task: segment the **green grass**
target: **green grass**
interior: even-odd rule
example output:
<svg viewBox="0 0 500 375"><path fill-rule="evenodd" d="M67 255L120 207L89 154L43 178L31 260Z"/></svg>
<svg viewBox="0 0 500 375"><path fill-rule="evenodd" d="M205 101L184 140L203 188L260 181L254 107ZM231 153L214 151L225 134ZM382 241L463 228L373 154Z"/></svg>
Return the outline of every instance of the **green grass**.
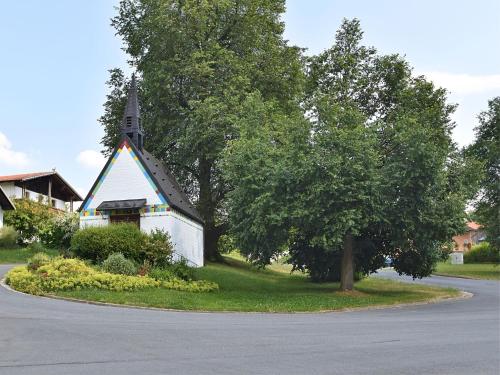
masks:
<svg viewBox="0 0 500 375"><path fill-rule="evenodd" d="M472 278L477 279L500 280L500 265L498 264L487 263L481 264L471 264L453 265L448 262L444 263L439 263L435 272L433 273L436 275L454 276Z"/></svg>
<svg viewBox="0 0 500 375"><path fill-rule="evenodd" d="M85 290L61 292L56 295L80 299L113 303L187 310L222 311L287 312L323 311L424 301L433 299L457 296L459 292L455 290L401 283L393 281L374 278L368 278L357 283L355 292L339 292L337 283L314 284L302 275L290 275L286 267L279 264L272 265L272 270L259 270L238 259L226 257L226 264L210 264L196 271L198 278L217 282L221 288L218 292L204 293L193 293L151 288L133 292L114 292L99 290Z"/></svg>
<svg viewBox="0 0 500 375"><path fill-rule="evenodd" d="M11 264L26 263L28 258L34 255L35 251L28 249L30 248L20 247L10 249L0 248L0 264ZM49 249L44 250L48 255L55 256L59 254L58 250Z"/></svg>

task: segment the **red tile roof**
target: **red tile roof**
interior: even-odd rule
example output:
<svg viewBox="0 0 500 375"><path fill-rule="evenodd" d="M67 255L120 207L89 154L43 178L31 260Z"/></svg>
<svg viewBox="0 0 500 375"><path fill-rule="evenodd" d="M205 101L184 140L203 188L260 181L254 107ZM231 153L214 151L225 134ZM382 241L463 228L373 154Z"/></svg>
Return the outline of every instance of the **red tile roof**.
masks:
<svg viewBox="0 0 500 375"><path fill-rule="evenodd" d="M55 174L56 172L52 171L50 172L40 172L30 173L11 175L0 176L0 182L24 181L34 178Z"/></svg>
<svg viewBox="0 0 500 375"><path fill-rule="evenodd" d="M479 230L477 229L481 228L481 225L475 222L472 221L467 223L467 226L469 230Z"/></svg>

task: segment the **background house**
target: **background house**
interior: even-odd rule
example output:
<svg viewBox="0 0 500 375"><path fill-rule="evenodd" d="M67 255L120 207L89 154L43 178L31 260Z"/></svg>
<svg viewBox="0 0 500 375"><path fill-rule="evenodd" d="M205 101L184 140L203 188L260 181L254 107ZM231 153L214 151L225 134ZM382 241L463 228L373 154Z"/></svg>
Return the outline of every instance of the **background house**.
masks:
<svg viewBox="0 0 500 375"><path fill-rule="evenodd" d="M7 210L11 210L15 208L13 203L5 193L1 187L0 185L0 228L3 227L3 212Z"/></svg>
<svg viewBox="0 0 500 375"><path fill-rule="evenodd" d="M14 175L0 176L0 186L8 197L18 199L25 198L49 205L54 208L60 210L66 210L73 211L73 202L83 200L78 193L54 170L49 172L40 172L20 174Z"/></svg>
<svg viewBox="0 0 500 375"><path fill-rule="evenodd" d="M455 242L455 251L459 251L464 252L468 251L474 245L485 240L485 234L480 224L475 222L471 221L466 223L467 230L462 234L453 237L453 241Z"/></svg>

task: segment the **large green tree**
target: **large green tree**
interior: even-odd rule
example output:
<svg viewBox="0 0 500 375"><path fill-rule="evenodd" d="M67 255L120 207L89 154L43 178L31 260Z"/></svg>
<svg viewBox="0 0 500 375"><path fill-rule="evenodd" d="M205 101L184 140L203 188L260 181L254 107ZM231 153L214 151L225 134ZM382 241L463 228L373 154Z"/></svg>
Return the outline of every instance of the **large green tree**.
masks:
<svg viewBox="0 0 500 375"><path fill-rule="evenodd" d="M444 244L463 228L464 210L467 192L462 183L455 183L455 177L467 169L468 164L451 140L452 122L449 118L455 107L446 103L446 91L438 89L421 77L413 77L407 63L399 56L380 56L375 49L361 45L362 33L358 20L344 21L337 34L334 45L324 53L309 59L307 93L304 103L307 117L295 114L277 115L276 110L255 97L246 104L250 107L240 119L240 137L232 142L226 154L226 174L235 186L230 195L230 216L238 246L254 262L264 265L286 250L295 269L307 270L315 280L339 279L343 290L352 290L355 272L368 273L380 267L386 255L393 257L396 270L419 278L430 274L436 261L442 257Z"/></svg>
<svg viewBox="0 0 500 375"><path fill-rule="evenodd" d="M232 185L222 178L221 155L228 141L238 136L234 125L246 96L257 91L263 99L282 109L290 109L295 107L302 92L303 70L300 49L288 46L283 37L284 25L280 19L285 9L285 0L122 0L112 24L123 39L131 64L139 71L143 120L146 148L171 168L182 186L195 202L205 222L205 254L208 259L217 259L217 240L227 229L226 196ZM107 132L102 142L108 152L117 143L124 93L127 82L119 70L112 70L109 82L110 90L101 122Z"/></svg>
<svg viewBox="0 0 500 375"><path fill-rule="evenodd" d="M476 137L475 142L467 148L467 153L477 159L481 164L482 177L480 181L479 192L477 198L475 215L480 223L485 227L489 241L496 249L500 249L500 97L496 97L488 102L488 110L482 112L479 116L479 125L475 128Z"/></svg>

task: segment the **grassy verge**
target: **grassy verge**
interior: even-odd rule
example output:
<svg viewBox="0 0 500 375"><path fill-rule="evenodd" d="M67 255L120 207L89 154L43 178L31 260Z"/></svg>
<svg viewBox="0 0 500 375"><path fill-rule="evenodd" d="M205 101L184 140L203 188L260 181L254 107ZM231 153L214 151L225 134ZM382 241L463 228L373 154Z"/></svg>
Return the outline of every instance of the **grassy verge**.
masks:
<svg viewBox="0 0 500 375"><path fill-rule="evenodd" d="M278 265L274 265L272 270L258 270L239 260L232 258L226 258L226 264L209 264L204 268L197 270L197 278L217 282L220 288L219 292L203 293L193 293L151 288L132 292L113 292L101 290L86 290L59 292L59 296L95 301L186 310L276 312L297 312L333 310L426 301L431 299L457 296L459 292L455 290L401 283L383 279L369 278L356 283L356 290L351 293L339 292L337 283L313 284L302 275L291 275Z"/></svg>
<svg viewBox="0 0 500 375"><path fill-rule="evenodd" d="M21 247L9 249L0 248L0 264L19 264L26 263L28 258L32 257L36 251L30 250L32 249ZM48 255L55 256L59 254L58 250L46 249L48 250L43 249Z"/></svg>
<svg viewBox="0 0 500 375"><path fill-rule="evenodd" d="M500 265L496 264L489 263L479 264L471 264L453 265L447 262L448 263L439 263L434 273L435 275L454 276L481 279L496 280L500 280Z"/></svg>

